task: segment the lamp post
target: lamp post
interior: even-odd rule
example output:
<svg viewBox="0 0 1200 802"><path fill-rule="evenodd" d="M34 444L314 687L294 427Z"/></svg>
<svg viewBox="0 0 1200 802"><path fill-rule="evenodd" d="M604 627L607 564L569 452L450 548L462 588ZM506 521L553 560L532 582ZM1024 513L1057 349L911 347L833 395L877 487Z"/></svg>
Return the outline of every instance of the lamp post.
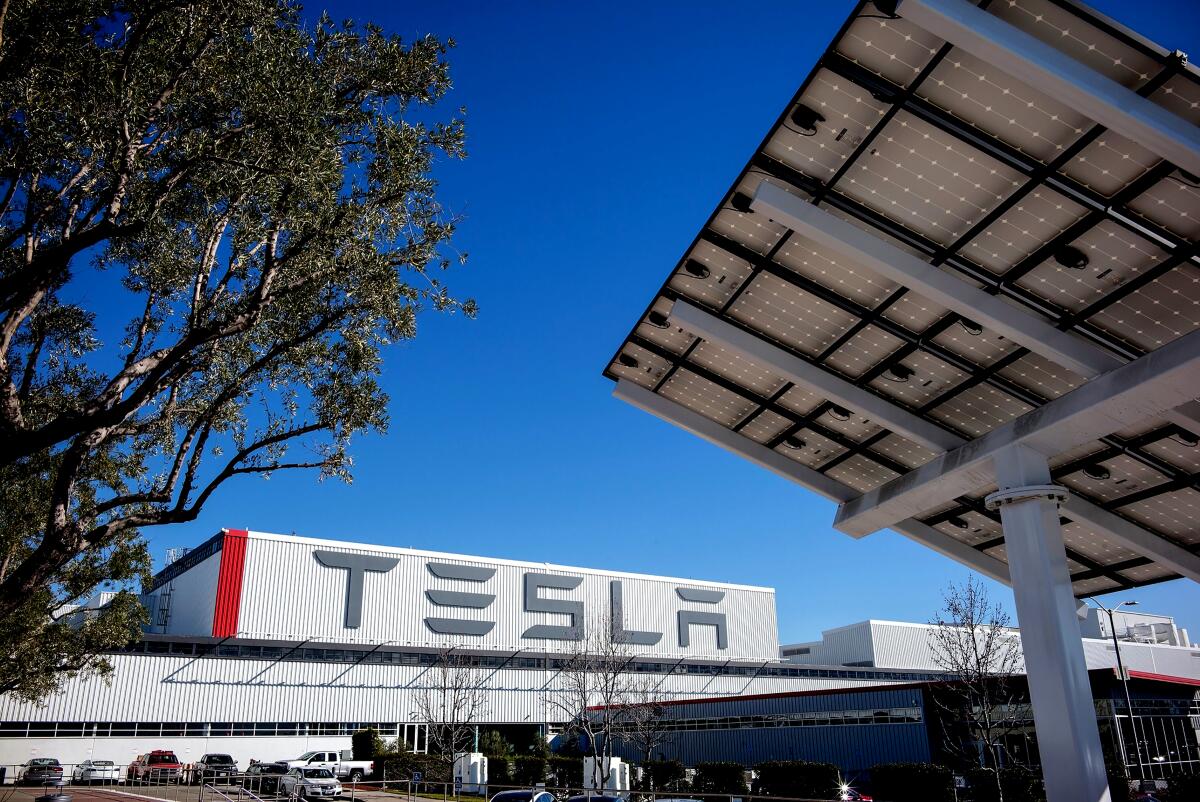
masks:
<svg viewBox="0 0 1200 802"><path fill-rule="evenodd" d="M1146 779L1146 772L1142 758L1139 738L1128 683L1128 678L1123 664L1119 642L1115 627L1114 613L1124 606L1136 606L1138 602L1131 600L1121 602L1111 609L1107 608L1094 598L1088 598L1101 610L1107 613L1110 623L1110 632L1114 645L1118 673L1122 684L1133 736L1140 781ZM1123 748L1123 740L1119 720L1116 720L1117 732ZM1126 760L1123 754L1122 761Z"/></svg>

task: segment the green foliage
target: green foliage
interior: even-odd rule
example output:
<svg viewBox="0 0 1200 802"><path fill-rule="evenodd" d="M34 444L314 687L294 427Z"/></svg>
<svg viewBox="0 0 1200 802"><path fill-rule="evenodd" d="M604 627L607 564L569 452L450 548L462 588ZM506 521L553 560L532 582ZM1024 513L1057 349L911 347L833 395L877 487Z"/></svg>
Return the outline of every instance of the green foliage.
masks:
<svg viewBox="0 0 1200 802"><path fill-rule="evenodd" d="M1003 795L1003 802L1039 802L1045 798L1040 775L1024 767L1015 766L1002 769L999 774L1000 789ZM992 771L982 768L974 768L966 772L966 778L971 788L973 802L1000 802L1000 797L996 789L996 778ZM1112 802L1117 802L1116 791Z"/></svg>
<svg viewBox="0 0 1200 802"><path fill-rule="evenodd" d="M839 772L836 766L826 763L802 761L770 761L754 766L758 776L755 785L755 793L767 796L773 796L807 798L825 798L838 786Z"/></svg>
<svg viewBox="0 0 1200 802"><path fill-rule="evenodd" d="M894 763L876 765L871 770L872 795L876 798L890 802L954 802L953 772L948 768L937 764L921 763Z"/></svg>
<svg viewBox="0 0 1200 802"><path fill-rule="evenodd" d="M730 794L743 795L748 792L745 780L745 769L741 764L730 762L706 762L697 764L696 773L692 782L692 791L699 793Z"/></svg>
<svg viewBox="0 0 1200 802"><path fill-rule="evenodd" d="M552 755L546 759L547 767L553 778L555 787L564 787L581 788L583 783L583 762L581 757L558 755Z"/></svg>
<svg viewBox="0 0 1200 802"><path fill-rule="evenodd" d="M488 784L498 787L510 786L515 785L512 776L512 758L504 755L492 755L485 752L488 762Z"/></svg>
<svg viewBox="0 0 1200 802"><path fill-rule="evenodd" d="M1200 773L1173 776L1168 779L1168 799L1172 802L1181 802L1200 799ZM1115 796L1113 802L1117 802Z"/></svg>
<svg viewBox="0 0 1200 802"><path fill-rule="evenodd" d="M386 745L376 729L372 727L368 727L352 733L352 745L353 759L357 761L372 760L383 755L388 751Z"/></svg>
<svg viewBox="0 0 1200 802"><path fill-rule="evenodd" d="M452 766L435 755L414 753L405 751L386 754L381 760L377 760L377 774L382 770L382 778L389 780L410 780L414 772L421 772L424 782L433 783L452 783Z"/></svg>
<svg viewBox="0 0 1200 802"><path fill-rule="evenodd" d="M515 750L511 743L509 743L499 731L492 729L488 729L482 733L479 743L479 751L488 756L505 756L514 754Z"/></svg>
<svg viewBox="0 0 1200 802"><path fill-rule="evenodd" d="M640 764L643 771L642 778L638 784L637 790L667 790L678 789L686 776L685 767L678 760L663 760L659 761L646 761Z"/></svg>
<svg viewBox="0 0 1200 802"><path fill-rule="evenodd" d="M532 786L545 781L548 764L546 759L539 756L518 756L513 760L512 776L515 784L522 786Z"/></svg>
<svg viewBox="0 0 1200 802"><path fill-rule="evenodd" d="M0 620L0 647L11 666L0 671L0 689L37 699L73 673L108 671L98 652L128 643L144 619L127 595L107 607L78 639L58 624L59 611L100 589L134 591L149 565L140 530L195 519L209 497L230 479L304 468L349 482L353 436L387 430L387 398L377 382L388 345L414 337L423 309L475 314L473 301L455 301L442 282L441 271L463 257L448 246L456 221L437 201L436 160L465 156L462 120L440 110L450 83L445 43L428 36L408 43L369 24L305 21L294 0L10 0L0 18L0 376ZM102 341L99 331L124 332Z"/></svg>

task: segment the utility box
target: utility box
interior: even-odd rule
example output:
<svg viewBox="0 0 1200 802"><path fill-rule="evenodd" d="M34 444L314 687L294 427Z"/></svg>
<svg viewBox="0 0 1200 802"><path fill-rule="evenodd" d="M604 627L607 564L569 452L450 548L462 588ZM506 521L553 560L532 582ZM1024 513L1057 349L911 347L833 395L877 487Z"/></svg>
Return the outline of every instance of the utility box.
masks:
<svg viewBox="0 0 1200 802"><path fill-rule="evenodd" d="M453 770L453 778L456 789L469 794L483 794L488 781L488 758L481 753L472 752L468 753L456 753Z"/></svg>
<svg viewBox="0 0 1200 802"><path fill-rule="evenodd" d="M601 782L601 773L597 768L595 758L585 757L583 769L583 789L602 792L606 795L627 798L631 787L630 778L630 766L621 759L615 757L607 758L608 770L607 782Z"/></svg>

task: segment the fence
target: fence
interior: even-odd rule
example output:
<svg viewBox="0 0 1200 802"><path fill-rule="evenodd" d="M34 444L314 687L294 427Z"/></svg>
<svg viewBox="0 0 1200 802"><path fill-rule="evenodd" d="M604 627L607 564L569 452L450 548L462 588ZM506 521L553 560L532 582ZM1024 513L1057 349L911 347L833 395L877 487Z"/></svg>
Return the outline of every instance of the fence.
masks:
<svg viewBox="0 0 1200 802"><path fill-rule="evenodd" d="M157 776L131 777L127 766L113 766L112 776L97 778L82 775L85 764L61 764L62 774L55 778L25 776L31 767L27 764L0 766L7 792L0 792L0 802L26 802L14 796L14 786L27 790L30 798L61 793L68 795L87 794L89 799L104 798L105 787L128 795L166 802L316 802L321 799L349 802L425 802L432 800L467 802L493 799L497 794L507 791L523 792L529 796L497 802L613 802L613 796L587 789L540 785L535 787L489 784L482 787L407 779L368 779L360 781L338 780L338 794L321 794L305 791L292 775L243 773L220 776L200 776L200 771L189 768L159 771ZM631 791L622 795L627 802L828 802L847 798L837 789L830 789L829 795L819 799L663 791L659 792Z"/></svg>

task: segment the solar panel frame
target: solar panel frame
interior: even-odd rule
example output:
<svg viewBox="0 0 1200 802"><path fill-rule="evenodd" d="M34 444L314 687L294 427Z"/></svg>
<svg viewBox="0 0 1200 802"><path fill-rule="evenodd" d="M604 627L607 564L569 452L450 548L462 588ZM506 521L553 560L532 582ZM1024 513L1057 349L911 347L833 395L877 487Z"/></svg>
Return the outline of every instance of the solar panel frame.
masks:
<svg viewBox="0 0 1200 802"><path fill-rule="evenodd" d="M681 298L700 305L725 322L771 342L785 352L854 380L858 385L967 439L979 435L933 417L937 407L974 397L976 403L1009 404L1008 417L1039 406L1080 384L1082 377L1049 374L1036 355L1019 346L976 360L962 353L956 333L978 325L955 312L920 309L925 326L918 332L893 319L919 295L904 287L878 282L848 298L829 286L822 271L809 269L792 252L804 239L780 226L763 234L745 231L746 215L730 209L735 191L748 195L758 180L769 180L919 255L934 265L1129 360L1147 354L1145 346L1100 324L1105 311L1181 268L1200 275L1198 244L1129 206L1176 170L1162 159L1108 195L1065 173L1066 167L1107 134L1101 125L1088 126L1050 160L1040 159L941 108L920 94L922 86L955 49L943 42L907 83L897 84L846 57L837 47L870 3L860 1L681 259L707 260L700 248L723 253L743 266L721 290L696 292L697 283L676 267L640 318ZM892 123L917 120L955 148L968 148L1019 176L1016 186L948 242L940 242L845 194L839 186ZM694 362L695 352L705 340L695 337L677 353L638 334L647 324L639 322L625 342L669 365L647 387L658 393L682 367L748 403L726 427L737 433L754 428L760 416L768 416L764 444L827 474L857 463L862 471L902 474L911 469L921 447L881 427L857 439L829 425L834 403L824 399L801 415L780 401L800 388L782 379L759 393ZM820 78L831 92L830 75L871 96L867 116L879 117L836 169L822 161L823 181L772 155L786 152L787 117ZM1104 225L1163 256L1091 302L1060 306L1024 282L1063 248ZM1115 455L1166 480L1121 503L1128 495L1107 499L1078 494L1121 515L1121 507L1198 485L1199 476L1170 463L1171 451L1160 444L1190 432L1164 421L1136 438L1108 435L1088 447L1095 454L1058 465L1052 473L1056 481ZM1000 273L965 257L962 251L1026 199L1043 192L1077 208L1051 237ZM1094 27L1158 65L1135 89L1142 97L1153 97L1172 81L1200 90L1200 77L1183 60L1084 6L1065 0L1047 0L1052 6ZM787 342L736 315L767 281L775 282L776 303L805 303L829 324L829 331L813 343ZM935 396L898 397L881 378L892 366L915 359L940 363L961 377ZM1079 569L1071 578L1080 584L1101 576L1121 588L1174 578L1174 574L1137 581L1120 573L1153 562L1141 556L1106 565L1068 547L1068 556ZM894 346L872 364L851 369L830 360L867 336ZM968 513L998 525L999 515L985 510L980 496L958 498L953 506L920 520L935 526ZM821 459L792 453L785 442L806 435L832 445ZM1042 381L1021 383L1022 369L1042 371ZM624 371L614 366L624 344L604 372L615 381ZM760 304L752 312L759 317L771 311ZM737 238L739 234L756 237L753 246ZM910 310L903 319L914 324L919 320ZM911 459L899 460L906 443ZM997 546L984 540L980 552Z"/></svg>

